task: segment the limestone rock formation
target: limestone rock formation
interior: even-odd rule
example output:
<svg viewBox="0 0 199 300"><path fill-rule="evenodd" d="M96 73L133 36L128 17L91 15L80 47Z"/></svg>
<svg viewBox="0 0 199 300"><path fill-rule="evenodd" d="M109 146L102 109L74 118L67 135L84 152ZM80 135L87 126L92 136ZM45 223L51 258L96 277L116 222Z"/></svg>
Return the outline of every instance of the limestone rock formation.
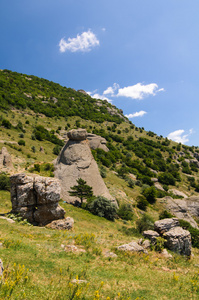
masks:
<svg viewBox="0 0 199 300"><path fill-rule="evenodd" d="M162 235L163 234L173 228L179 226L179 222L177 218L167 218L165 219L159 220L154 223L154 230L158 232L158 233Z"/></svg>
<svg viewBox="0 0 199 300"><path fill-rule="evenodd" d="M98 148L104 150L106 152L110 151L109 150L107 146L106 145L107 142L106 139L100 136L94 134L88 133L87 140L88 138L90 148L94 150Z"/></svg>
<svg viewBox="0 0 199 300"><path fill-rule="evenodd" d="M34 224L45 225L51 221L64 218L65 213L64 209L60 207L58 203L60 199L61 188L58 180L53 178L43 177L31 174L32 175L27 175L23 173L19 173L21 174L16 174L10 177L11 187L11 192L12 212L17 213L22 217L26 219L30 222Z"/></svg>
<svg viewBox="0 0 199 300"><path fill-rule="evenodd" d="M191 240L191 235L189 231L185 230L181 227L180 228L178 219L174 218L167 218L169 219L165 219L157 221L156 221L154 225L154 229L159 232L162 237L166 239L166 247L170 250L178 253L182 255L190 256L191 254L191 247L192 249Z"/></svg>
<svg viewBox="0 0 199 300"><path fill-rule="evenodd" d="M11 156L7 150L7 148L6 147L2 147L1 151L0 152L0 167L1 169L4 168L12 169L13 167L12 159Z"/></svg>
<svg viewBox="0 0 199 300"><path fill-rule="evenodd" d="M190 256L191 254L191 236L190 232L180 227L176 227L171 229L163 235L166 240L166 244L167 248L182 255L185 255Z"/></svg>
<svg viewBox="0 0 199 300"><path fill-rule="evenodd" d="M177 218L182 219L190 223L193 227L198 229L198 226L196 222L193 217L198 218L199 218L199 197L197 196L192 196L192 197L181 199L174 199L170 197L167 197L163 198L165 204L165 208L172 214L176 216Z"/></svg>
<svg viewBox="0 0 199 300"><path fill-rule="evenodd" d="M93 188L93 192L95 196L103 196L117 204L113 197L110 194L99 172L97 164L92 155L87 138L87 134L86 130L82 129L73 130L68 133L68 140L65 145L62 149L55 163L55 177L59 179L61 183L61 195L62 199L69 203L73 203L80 202L79 198L71 197L68 192L72 186L77 184L77 179L81 178L87 182L87 184Z"/></svg>
<svg viewBox="0 0 199 300"><path fill-rule="evenodd" d="M141 252L146 254L148 253L146 249L143 249L145 248L141 246L136 243L136 242L133 241L128 244L125 244L120 246L117 248L118 250L127 251L136 252L140 253Z"/></svg>

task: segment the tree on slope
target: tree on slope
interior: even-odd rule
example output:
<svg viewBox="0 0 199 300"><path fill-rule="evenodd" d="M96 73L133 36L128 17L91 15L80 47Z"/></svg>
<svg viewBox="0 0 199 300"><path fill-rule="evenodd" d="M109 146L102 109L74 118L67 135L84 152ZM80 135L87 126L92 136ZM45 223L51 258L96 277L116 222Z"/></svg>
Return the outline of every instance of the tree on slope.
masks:
<svg viewBox="0 0 199 300"><path fill-rule="evenodd" d="M77 185L75 185L72 187L71 188L72 191L69 191L70 196L72 196L80 198L81 202L81 206L82 206L83 200L86 199L91 198L93 195L92 187L91 187L85 183L87 182L85 181L81 178L80 177L77 181Z"/></svg>

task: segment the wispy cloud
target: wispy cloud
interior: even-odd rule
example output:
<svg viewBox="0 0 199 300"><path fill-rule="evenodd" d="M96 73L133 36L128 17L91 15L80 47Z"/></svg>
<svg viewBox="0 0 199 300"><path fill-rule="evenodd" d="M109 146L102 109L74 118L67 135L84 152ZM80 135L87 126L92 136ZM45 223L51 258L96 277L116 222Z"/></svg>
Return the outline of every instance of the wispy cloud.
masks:
<svg viewBox="0 0 199 300"><path fill-rule="evenodd" d="M190 129L188 133L187 134L183 134L185 133L185 130L181 129L179 130L177 130L168 134L167 138L179 143L186 144L184 143L189 142L189 138L188 137L193 133L193 129Z"/></svg>
<svg viewBox="0 0 199 300"><path fill-rule="evenodd" d="M99 95L101 94L97 93L97 90L96 90L92 92L88 91L86 92L93 98L102 100L106 100L110 103L112 103L112 100L103 95Z"/></svg>
<svg viewBox="0 0 199 300"><path fill-rule="evenodd" d="M63 53L67 51L76 52L78 51L83 52L87 52L91 50L92 48L97 46L100 44L99 41L94 33L90 30L86 31L88 32L84 32L81 34L76 36L78 37L72 38L68 38L67 42L65 39L66 38L62 38L59 43L59 51Z"/></svg>
<svg viewBox="0 0 199 300"><path fill-rule="evenodd" d="M111 86L106 89L103 93L105 95L107 95L114 96L116 91L119 89L119 84L115 83L114 83L112 87Z"/></svg>
<svg viewBox="0 0 199 300"><path fill-rule="evenodd" d="M131 118L137 117L141 117L145 115L146 114L148 113L146 111L142 111L141 109L141 111L133 113L134 114L129 114L125 115L126 117L130 119Z"/></svg>
<svg viewBox="0 0 199 300"><path fill-rule="evenodd" d="M142 100L143 98L148 96L151 95L155 96L157 93L164 90L163 88L159 89L158 90L158 86L156 83L152 83L147 85L144 85L140 83L138 83L135 85L129 86L122 88L121 87L118 91L117 97L129 97L127 98Z"/></svg>

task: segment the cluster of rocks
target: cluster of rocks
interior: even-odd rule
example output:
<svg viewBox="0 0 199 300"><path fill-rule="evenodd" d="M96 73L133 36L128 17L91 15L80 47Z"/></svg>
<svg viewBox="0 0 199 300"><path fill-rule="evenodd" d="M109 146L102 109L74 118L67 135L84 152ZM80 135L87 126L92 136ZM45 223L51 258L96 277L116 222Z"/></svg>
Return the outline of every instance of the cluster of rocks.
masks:
<svg viewBox="0 0 199 300"><path fill-rule="evenodd" d="M88 185L92 187L94 196L103 196L110 200L116 205L118 205L116 201L110 194L101 176L96 162L93 156L89 145L88 134L85 129L78 129L76 130L72 130L68 132L68 140L65 145L62 149L55 162L55 177L59 179L61 184L61 195L62 199L69 203L79 203L80 199L77 197L73 197L69 195L69 191L71 187L77 184L77 179L81 178L86 181ZM105 146L105 141L101 140L93 135L89 135L91 136L93 145L99 143Z"/></svg>
<svg viewBox="0 0 199 300"><path fill-rule="evenodd" d="M180 228L179 222L177 218L169 218L161 220L155 222L154 227L154 231L152 230L144 231L143 234L146 240L140 239L137 244L135 241L120 246L116 249L126 251L148 253L146 249L151 247L151 246L156 244L159 237L165 238L165 247L174 252L178 253L182 255L191 256L191 235L189 231L185 230L181 227ZM169 255L164 248L163 256L169 257L172 255Z"/></svg>
<svg viewBox="0 0 199 300"><path fill-rule="evenodd" d="M170 250L179 254L189 256L191 255L191 235L189 231L185 230L181 227L177 218L170 218L161 220L155 222L154 227L154 231L151 230L143 232L144 237L150 240L152 244L156 243L158 237L161 237L165 239L165 246Z"/></svg>
<svg viewBox="0 0 199 300"><path fill-rule="evenodd" d="M51 221L64 218L65 211L58 203L60 199L61 186L58 180L54 178L44 177L32 174L28 175L23 173L19 174L16 174L10 177L11 187L11 191L12 213L18 213L22 218L26 219L31 223L37 225L45 225L51 222Z"/></svg>

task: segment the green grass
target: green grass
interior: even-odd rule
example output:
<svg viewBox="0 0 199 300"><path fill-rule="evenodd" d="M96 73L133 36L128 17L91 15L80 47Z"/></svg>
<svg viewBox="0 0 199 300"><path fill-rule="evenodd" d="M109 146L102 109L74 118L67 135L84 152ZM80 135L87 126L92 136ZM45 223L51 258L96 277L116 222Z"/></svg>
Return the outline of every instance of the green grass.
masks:
<svg viewBox="0 0 199 300"><path fill-rule="evenodd" d="M172 259L162 258L160 254L150 250L149 255L142 255L119 252L115 250L117 246L138 238L124 235L119 229L123 226L123 222L119 220L112 222L93 215L86 211L68 204L60 203L66 209L66 215L74 218L75 222L73 231L58 231L42 227L29 226L18 223L12 224L0 218L1 243L4 245L0 248L0 257L4 264L9 283L5 286L5 280L2 281L0 291L0 299L110 299L153 299L197 299L199 295L199 270L198 266L199 250L193 249L194 256L189 260L174 254ZM0 213L5 213L9 211L10 205L8 207L9 193L0 191L1 202ZM74 244L87 252L76 253L64 251L63 246ZM118 258L108 258L104 256L105 251L113 251L117 253ZM71 280L77 278L88 282L80 284L71 283ZM16 282L16 272L20 273ZM12 290L11 297L8 296ZM131 222L126 225L130 226Z"/></svg>

